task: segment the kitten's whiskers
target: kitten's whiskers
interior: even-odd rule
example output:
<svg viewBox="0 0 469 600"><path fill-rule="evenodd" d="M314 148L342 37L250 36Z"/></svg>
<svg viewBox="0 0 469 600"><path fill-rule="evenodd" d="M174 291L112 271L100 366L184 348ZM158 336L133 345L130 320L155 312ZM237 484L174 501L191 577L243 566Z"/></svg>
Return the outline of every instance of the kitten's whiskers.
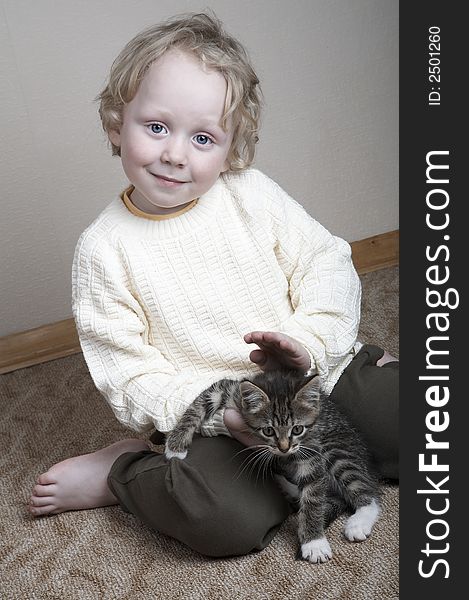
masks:
<svg viewBox="0 0 469 600"><path fill-rule="evenodd" d="M332 464L330 460L325 457L324 454L310 447L306 446L300 445L297 452L300 457L305 460L309 458L312 458L315 453L317 455L326 461L327 463Z"/></svg>
<svg viewBox="0 0 469 600"><path fill-rule="evenodd" d="M240 466L240 469L237 475L236 479L238 479L244 472L248 471L246 476L250 477L253 471L259 463L264 464L266 455L268 459L269 450L263 445L259 446L253 447L248 447L249 450L254 450L251 454L246 457Z"/></svg>

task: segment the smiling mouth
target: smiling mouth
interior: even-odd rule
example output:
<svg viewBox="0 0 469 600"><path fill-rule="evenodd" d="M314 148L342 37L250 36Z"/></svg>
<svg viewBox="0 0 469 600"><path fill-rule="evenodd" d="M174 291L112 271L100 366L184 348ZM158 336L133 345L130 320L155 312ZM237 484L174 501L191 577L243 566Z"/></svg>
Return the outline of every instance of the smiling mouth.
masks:
<svg viewBox="0 0 469 600"><path fill-rule="evenodd" d="M152 173L152 174L162 185L170 187L182 185L189 182L183 181L168 177Z"/></svg>

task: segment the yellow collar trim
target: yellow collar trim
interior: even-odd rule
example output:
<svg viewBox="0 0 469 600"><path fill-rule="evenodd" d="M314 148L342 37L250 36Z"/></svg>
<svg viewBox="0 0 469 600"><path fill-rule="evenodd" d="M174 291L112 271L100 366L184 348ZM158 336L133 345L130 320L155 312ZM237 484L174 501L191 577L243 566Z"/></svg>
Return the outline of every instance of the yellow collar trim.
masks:
<svg viewBox="0 0 469 600"><path fill-rule="evenodd" d="M130 196L134 189L133 185L123 191L120 197L129 211L136 216L156 221L165 220L177 217L183 214L193 208L199 199L195 199L183 208L178 211L172 213L159 215L160 214L150 214L143 211L136 207L130 200Z"/></svg>

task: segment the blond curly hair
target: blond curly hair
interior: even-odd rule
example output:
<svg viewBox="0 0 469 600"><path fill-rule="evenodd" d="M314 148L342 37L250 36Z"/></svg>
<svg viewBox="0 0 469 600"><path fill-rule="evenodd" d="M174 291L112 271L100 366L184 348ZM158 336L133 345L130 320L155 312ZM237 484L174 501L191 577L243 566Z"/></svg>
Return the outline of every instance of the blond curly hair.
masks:
<svg viewBox="0 0 469 600"><path fill-rule="evenodd" d="M227 119L231 117L234 130L233 140L228 157L229 170L238 171L249 167L254 160L255 146L258 140L259 121L262 95L258 78L251 65L246 50L235 38L225 32L222 24L213 14L203 13L186 13L172 18L144 30L133 38L122 50L112 65L107 85L98 96L100 117L105 132L120 131L124 105L130 102L135 96L139 86L149 67L168 50L176 48L193 54L208 68L218 71L223 75L227 83L227 91L221 127L226 128ZM120 148L110 141L113 155L120 155Z"/></svg>

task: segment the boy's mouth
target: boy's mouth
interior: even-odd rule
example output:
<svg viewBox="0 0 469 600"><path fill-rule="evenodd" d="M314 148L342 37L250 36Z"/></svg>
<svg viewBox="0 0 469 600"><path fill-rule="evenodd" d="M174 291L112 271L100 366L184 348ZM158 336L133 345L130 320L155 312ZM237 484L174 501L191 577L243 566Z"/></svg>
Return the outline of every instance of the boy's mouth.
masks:
<svg viewBox="0 0 469 600"><path fill-rule="evenodd" d="M188 182L169 177L152 173L152 174L158 182L160 184L165 187L178 187Z"/></svg>

